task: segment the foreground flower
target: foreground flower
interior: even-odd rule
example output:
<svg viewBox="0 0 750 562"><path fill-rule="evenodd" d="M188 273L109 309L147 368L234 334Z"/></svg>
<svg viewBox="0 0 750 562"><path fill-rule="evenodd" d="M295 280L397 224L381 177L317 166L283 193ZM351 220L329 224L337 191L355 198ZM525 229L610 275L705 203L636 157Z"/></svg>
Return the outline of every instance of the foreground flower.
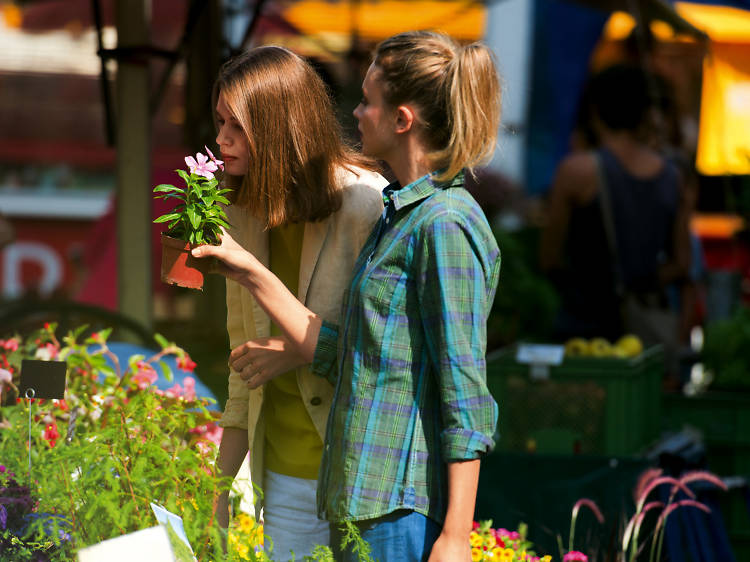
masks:
<svg viewBox="0 0 750 562"><path fill-rule="evenodd" d="M583 553L579 551L570 551L563 556L563 562L588 562L588 557Z"/></svg>
<svg viewBox="0 0 750 562"><path fill-rule="evenodd" d="M223 161L217 159L212 152L205 144L204 147L211 160L212 161L217 165L220 170L224 171Z"/></svg>
<svg viewBox="0 0 750 562"><path fill-rule="evenodd" d="M191 173L204 177L209 180L214 178L213 172L217 171L218 167L217 163L213 160L211 160L205 155L201 153L197 153L195 159L191 156L185 157L185 161Z"/></svg>
<svg viewBox="0 0 750 562"><path fill-rule="evenodd" d="M132 377L132 381L137 384L138 388L142 390L146 389L158 379L158 376L155 370L147 363L142 361L137 363L138 370Z"/></svg>

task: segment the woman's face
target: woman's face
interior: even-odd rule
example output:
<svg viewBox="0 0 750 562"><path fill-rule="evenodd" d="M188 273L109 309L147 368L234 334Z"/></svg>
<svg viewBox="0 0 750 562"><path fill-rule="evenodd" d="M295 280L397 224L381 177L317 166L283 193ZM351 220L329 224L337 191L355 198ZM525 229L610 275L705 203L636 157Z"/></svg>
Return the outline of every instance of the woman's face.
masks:
<svg viewBox="0 0 750 562"><path fill-rule="evenodd" d="M387 106L383 98L383 90L380 80L381 70L372 63L368 70L362 86L362 100L352 113L358 121L358 129L361 135L362 151L365 155L388 162L389 156L395 148L395 134L394 130L396 111Z"/></svg>
<svg viewBox="0 0 750 562"><path fill-rule="evenodd" d="M216 106L218 133L215 141L220 149L225 168L225 173L237 176L243 176L247 173L249 165L249 150L247 140L241 126L229 109L221 92L220 92Z"/></svg>

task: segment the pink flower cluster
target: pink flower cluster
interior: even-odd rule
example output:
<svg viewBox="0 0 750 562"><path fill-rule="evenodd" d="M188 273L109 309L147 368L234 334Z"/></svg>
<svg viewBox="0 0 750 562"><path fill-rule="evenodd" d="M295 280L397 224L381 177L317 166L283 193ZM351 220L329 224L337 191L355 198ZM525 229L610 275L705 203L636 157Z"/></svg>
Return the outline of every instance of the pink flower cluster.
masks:
<svg viewBox="0 0 750 562"><path fill-rule="evenodd" d="M16 351L19 346L19 341L15 338L11 338L7 340L0 340L0 346L7 351Z"/></svg>
<svg viewBox="0 0 750 562"><path fill-rule="evenodd" d="M137 384L139 389L144 390L154 383L158 379L158 375L151 365L144 361L137 362L138 371L133 374L132 381Z"/></svg>
<svg viewBox="0 0 750 562"><path fill-rule="evenodd" d="M170 398L182 398L187 401L192 401L196 399L195 386L195 378L188 376L186 376L183 381L183 387L181 387L179 383L175 383L173 386L164 391L164 395Z"/></svg>

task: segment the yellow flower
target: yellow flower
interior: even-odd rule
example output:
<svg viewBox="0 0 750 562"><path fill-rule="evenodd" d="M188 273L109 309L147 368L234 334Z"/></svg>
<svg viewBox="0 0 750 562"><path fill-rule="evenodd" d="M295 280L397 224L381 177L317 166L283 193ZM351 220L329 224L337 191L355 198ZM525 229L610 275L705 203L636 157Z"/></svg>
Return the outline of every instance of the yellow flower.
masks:
<svg viewBox="0 0 750 562"><path fill-rule="evenodd" d="M241 559L245 560L249 560L249 547L245 544L238 544L237 547L237 552Z"/></svg>
<svg viewBox="0 0 750 562"><path fill-rule="evenodd" d="M491 534L489 534L485 536L483 545L488 549L492 549L497 543L495 536Z"/></svg>
<svg viewBox="0 0 750 562"><path fill-rule="evenodd" d="M254 518L244 513L240 513L238 516L238 527L241 533L246 534L251 532L255 526L255 522Z"/></svg>
<svg viewBox="0 0 750 562"><path fill-rule="evenodd" d="M542 557L540 562L551 562L552 558L551 555L546 555Z"/></svg>
<svg viewBox="0 0 750 562"><path fill-rule="evenodd" d="M483 552L481 548L477 547L472 547L471 552L471 556L472 562L481 562L483 559Z"/></svg>
<svg viewBox="0 0 750 562"><path fill-rule="evenodd" d="M498 546L495 547L490 550L490 558L493 560L500 560L503 555L503 548Z"/></svg>
<svg viewBox="0 0 750 562"><path fill-rule="evenodd" d="M472 547L480 547L483 545L484 541L483 537L479 534L474 531L471 531L470 536L470 543Z"/></svg>
<svg viewBox="0 0 750 562"><path fill-rule="evenodd" d="M513 549L509 548L505 548L499 553L501 562L513 562L514 557L514 553Z"/></svg>

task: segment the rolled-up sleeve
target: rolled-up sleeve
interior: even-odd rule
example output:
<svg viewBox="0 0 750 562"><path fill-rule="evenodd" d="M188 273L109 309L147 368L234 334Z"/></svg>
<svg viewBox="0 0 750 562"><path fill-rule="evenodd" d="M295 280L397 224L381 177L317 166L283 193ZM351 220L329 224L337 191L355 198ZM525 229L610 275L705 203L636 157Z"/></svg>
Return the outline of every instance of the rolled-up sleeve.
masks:
<svg viewBox="0 0 750 562"><path fill-rule="evenodd" d="M425 221L416 259L419 269L417 289L428 354L435 374L439 392L442 421L441 445L443 457L446 462L474 459L492 450L499 409L486 386L486 322L494 296L499 268L499 251L495 242L481 232L473 232L472 225L460 213L445 212Z"/></svg>
<svg viewBox="0 0 750 562"><path fill-rule="evenodd" d="M338 351L338 325L323 320L317 343L311 368L311 372L317 375L325 378L334 386L337 377Z"/></svg>

